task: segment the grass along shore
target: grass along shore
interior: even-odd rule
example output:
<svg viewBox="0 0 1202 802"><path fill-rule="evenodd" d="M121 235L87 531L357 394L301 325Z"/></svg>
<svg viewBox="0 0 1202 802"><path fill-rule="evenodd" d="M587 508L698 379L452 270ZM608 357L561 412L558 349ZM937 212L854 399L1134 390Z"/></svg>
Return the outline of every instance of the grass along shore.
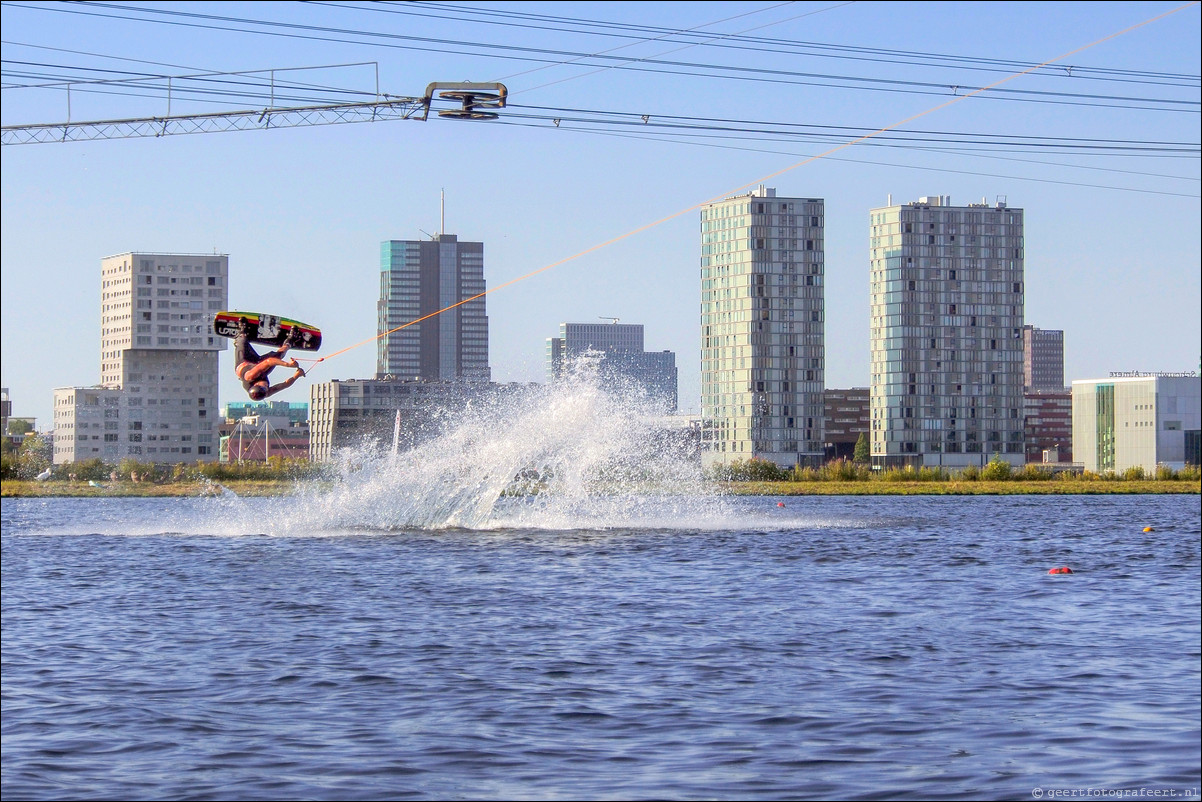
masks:
<svg viewBox="0 0 1202 802"><path fill-rule="evenodd" d="M727 483L733 495L797 496L812 495L1106 495L1139 494L1202 494L1202 480L1101 480L1093 481L1052 479L1041 481L991 481L987 480L830 482L826 481L748 481Z"/></svg>
<svg viewBox="0 0 1202 802"><path fill-rule="evenodd" d="M1010 480L1002 481L972 480L918 481L743 481L715 482L716 486L733 495L793 496L816 495L1045 495L1202 494L1202 479L1149 480L1110 479L1086 480L1076 478L1035 481ZM8 498L129 497L198 497L218 495L228 491L244 497L273 497L290 495L300 488L325 483L319 480L228 479L217 482L205 479L184 479L152 483L123 480L99 482L53 480L41 481L7 479L0 482L0 496Z"/></svg>
<svg viewBox="0 0 1202 802"><path fill-rule="evenodd" d="M227 490L239 496L254 497L271 497L287 495L296 491L301 482L289 480L231 480L218 483L201 479L183 479L158 483L123 481L88 482L84 481L61 481L57 480L39 481L6 479L0 482L0 497L9 498L142 497L199 497L219 495Z"/></svg>

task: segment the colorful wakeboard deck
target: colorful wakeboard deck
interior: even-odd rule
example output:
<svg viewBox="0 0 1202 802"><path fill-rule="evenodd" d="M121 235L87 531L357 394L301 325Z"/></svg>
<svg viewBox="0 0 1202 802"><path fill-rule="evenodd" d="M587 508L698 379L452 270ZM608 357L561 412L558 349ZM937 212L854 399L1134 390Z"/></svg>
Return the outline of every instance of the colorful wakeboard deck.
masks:
<svg viewBox="0 0 1202 802"><path fill-rule="evenodd" d="M291 348L308 351L316 351L320 349L322 335L319 328L293 319L263 313L234 311L222 311L215 315L213 321L213 330L217 335L233 338L237 337L239 332L239 321L246 319L249 329L249 338L253 343L271 346L277 348L283 345L293 330L298 330L299 334L292 344Z"/></svg>

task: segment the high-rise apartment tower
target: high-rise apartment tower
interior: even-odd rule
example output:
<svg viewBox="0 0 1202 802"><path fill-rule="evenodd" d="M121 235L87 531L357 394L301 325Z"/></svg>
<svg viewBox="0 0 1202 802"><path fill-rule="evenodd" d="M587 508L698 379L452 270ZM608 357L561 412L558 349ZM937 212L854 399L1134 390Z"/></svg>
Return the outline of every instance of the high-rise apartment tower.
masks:
<svg viewBox="0 0 1202 802"><path fill-rule="evenodd" d="M821 463L824 444L824 200L815 198L777 197L776 190L761 186L752 192L705 205L701 211L702 459L708 465L763 458L784 467Z"/></svg>
<svg viewBox="0 0 1202 802"><path fill-rule="evenodd" d="M955 207L945 195L871 210L870 228L872 456L875 465L888 467L905 465L959 467L986 464L996 454L1016 466L1024 461L1023 390L1024 210L1010 208L1003 202Z"/></svg>

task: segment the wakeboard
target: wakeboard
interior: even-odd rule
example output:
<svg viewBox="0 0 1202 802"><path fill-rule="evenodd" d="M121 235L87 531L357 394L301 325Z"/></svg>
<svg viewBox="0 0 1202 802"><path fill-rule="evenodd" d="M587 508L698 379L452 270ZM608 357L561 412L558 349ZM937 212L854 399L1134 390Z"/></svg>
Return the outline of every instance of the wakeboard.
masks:
<svg viewBox="0 0 1202 802"><path fill-rule="evenodd" d="M218 335L235 339L239 333L239 322L243 320L247 321L250 342L279 348L284 344L293 330L300 332L291 345L292 348L308 351L316 351L320 348L322 337L320 328L288 318L262 313L234 311L222 311L215 315L213 321L213 331Z"/></svg>

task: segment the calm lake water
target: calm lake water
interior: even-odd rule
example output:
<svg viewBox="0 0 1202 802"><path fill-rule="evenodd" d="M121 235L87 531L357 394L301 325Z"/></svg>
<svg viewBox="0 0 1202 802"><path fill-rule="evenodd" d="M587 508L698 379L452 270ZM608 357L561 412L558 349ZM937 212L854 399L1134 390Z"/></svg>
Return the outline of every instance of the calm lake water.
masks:
<svg viewBox="0 0 1202 802"><path fill-rule="evenodd" d="M620 525L607 526L595 516L516 509L482 529L389 526L343 499L335 516L322 499L4 499L2 506L2 790L5 799L962 799L1119 798L1119 791L1198 799L1200 755L1200 509L1198 496L848 498L655 500L621 503ZM1073 575L1048 575L1065 564Z"/></svg>

